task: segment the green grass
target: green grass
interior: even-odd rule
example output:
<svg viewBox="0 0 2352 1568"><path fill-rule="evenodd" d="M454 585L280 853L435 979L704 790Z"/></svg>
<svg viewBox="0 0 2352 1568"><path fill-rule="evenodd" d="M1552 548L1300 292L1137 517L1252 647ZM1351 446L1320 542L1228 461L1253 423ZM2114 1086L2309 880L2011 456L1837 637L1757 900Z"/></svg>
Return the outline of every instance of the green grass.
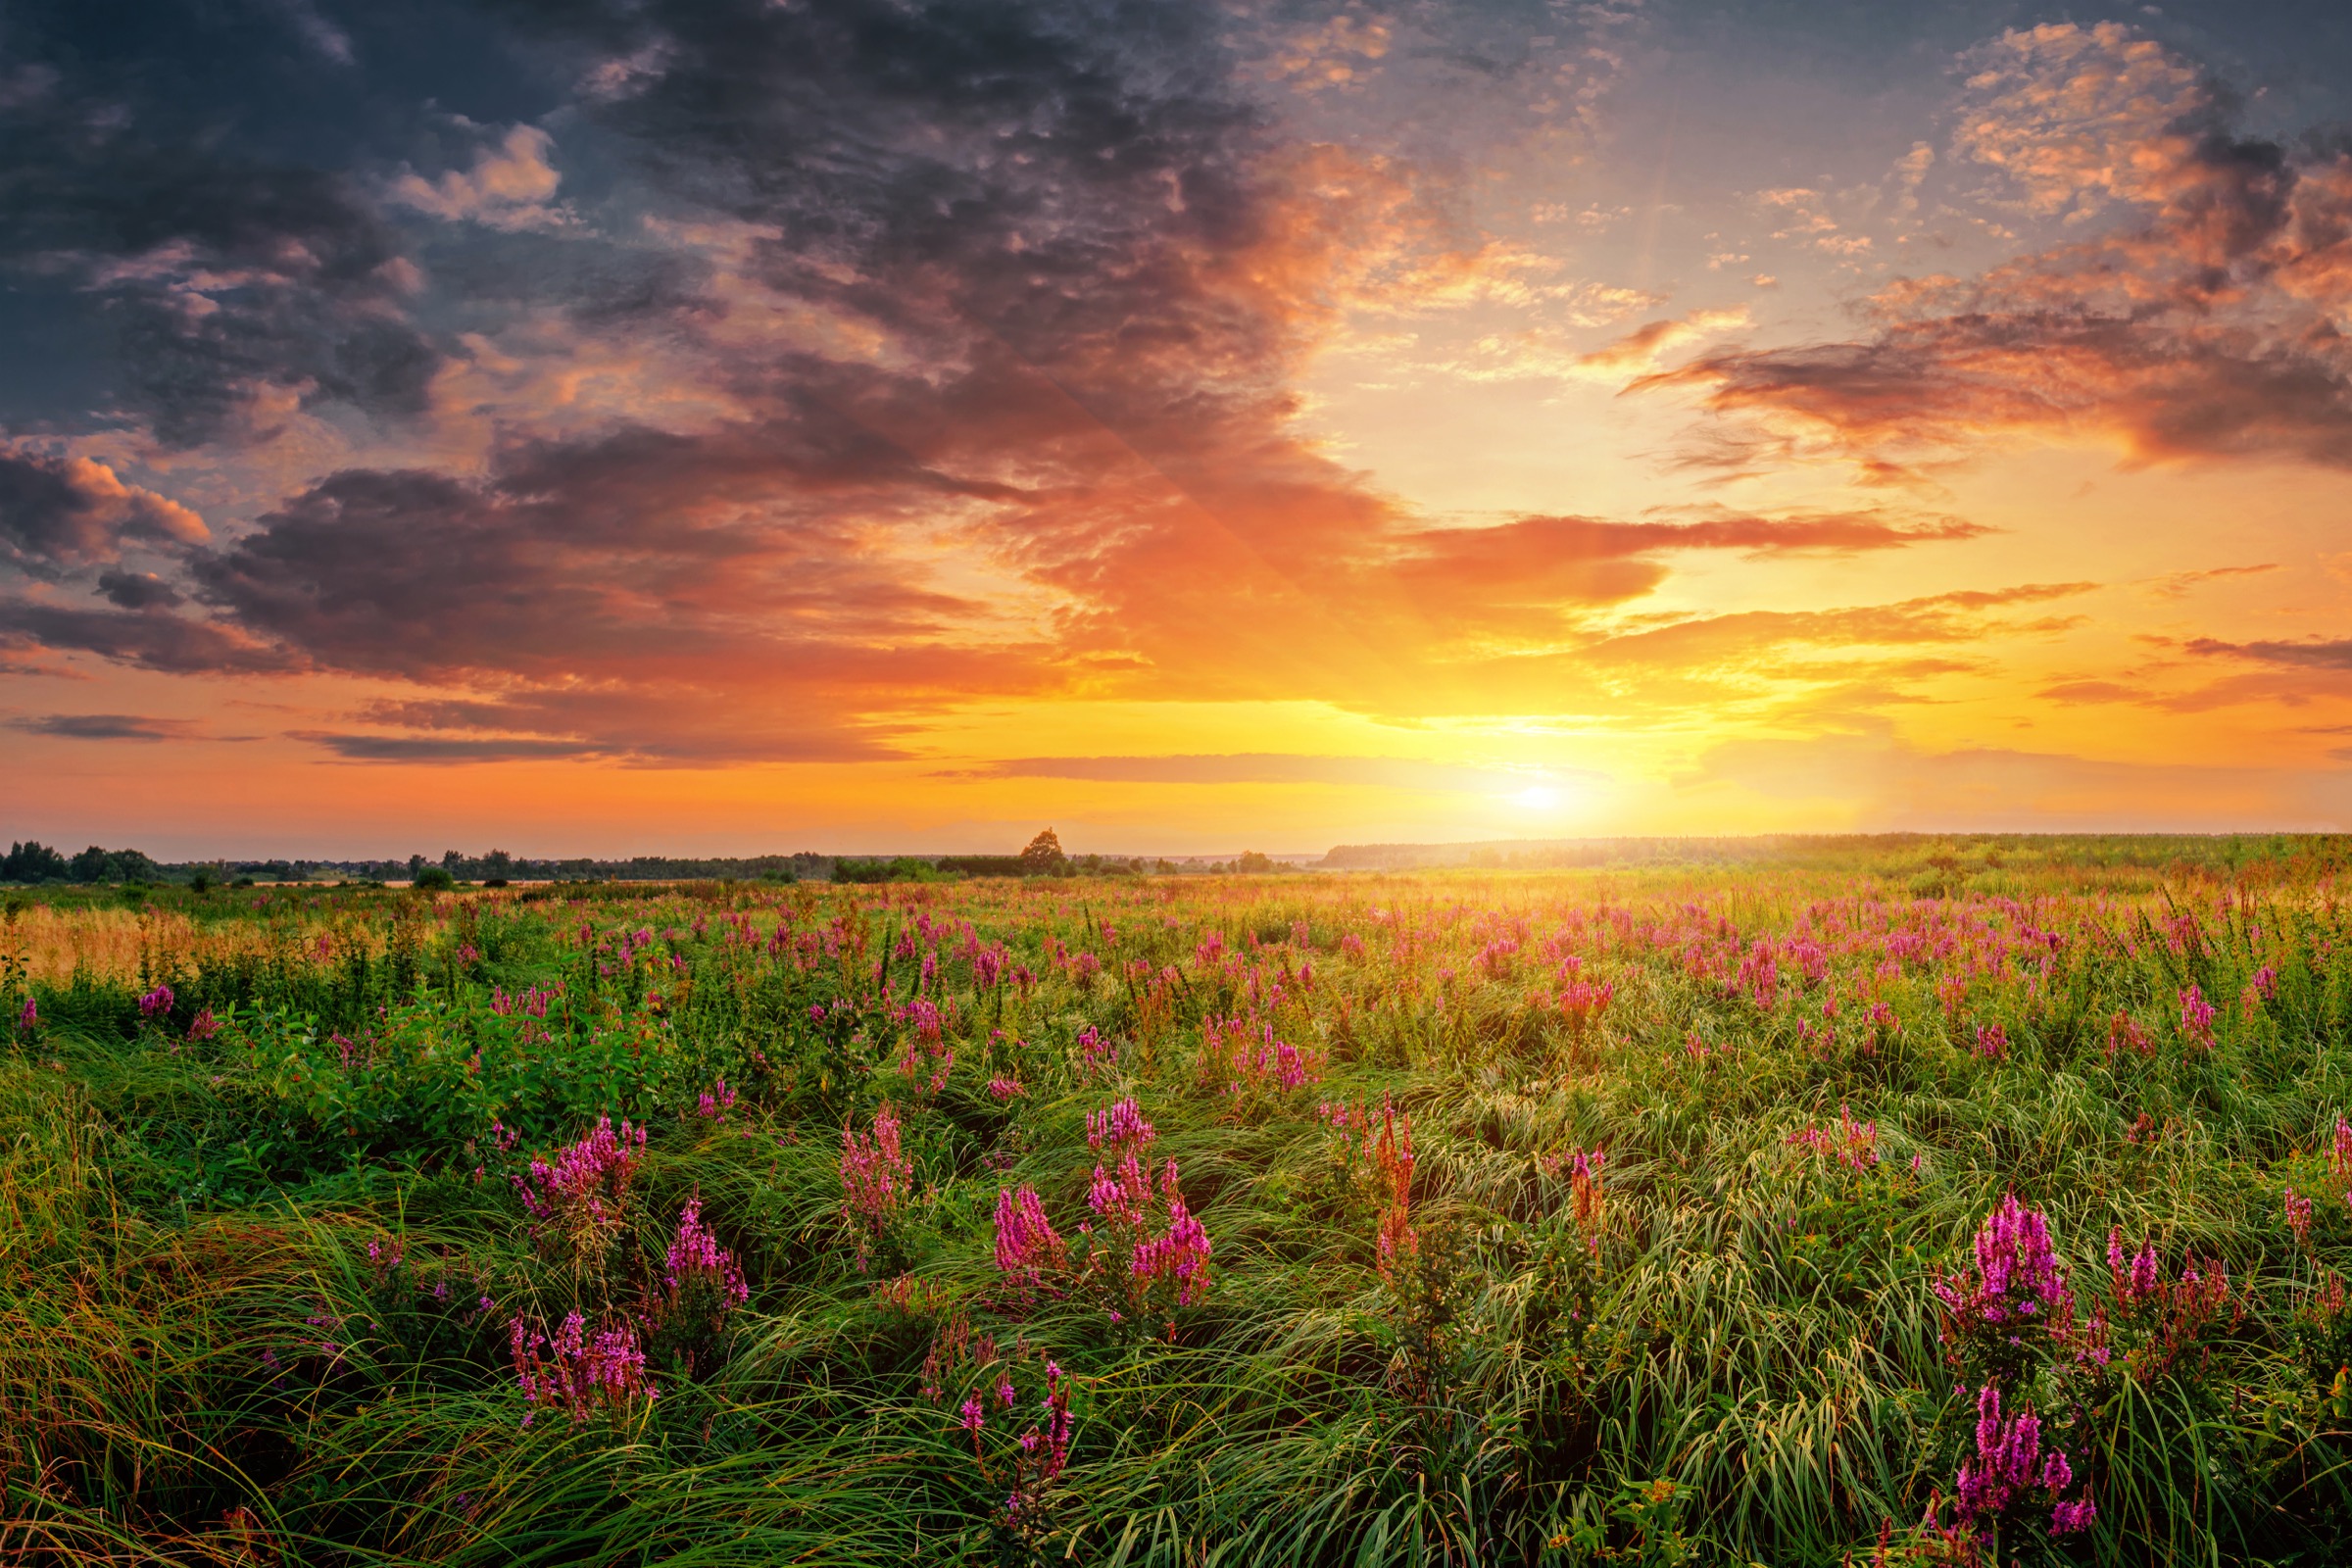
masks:
<svg viewBox="0 0 2352 1568"><path fill-rule="evenodd" d="M2005 1192L2046 1213L2080 1311L2115 1317L2106 1365L2032 1339L2003 1397L2033 1400L2099 1508L2091 1531L2051 1540L2043 1503L2002 1517L1999 1555L2085 1562L2330 1562L2352 1506L2352 1317L2321 1295L2352 1262L2352 1208L2328 1151L2352 1095L2352 949L2328 844L2287 839L2196 855L2093 839L1789 849L1779 860L1578 872L486 893L432 898L381 890L176 894L198 936L149 943L131 968L5 972L9 1018L31 997L41 1019L0 1054L0 1559L32 1563L1806 1563L1940 1560L1950 1547L1919 1523L1971 1454L1984 1366L1934 1295ZM1214 1248L1207 1294L1114 1321L1119 1269L1018 1289L994 1260L998 1193L1028 1184L1078 1255L1093 1165L1085 1115L1135 1096ZM693 1359L649 1330L658 1396L530 1411L509 1359L510 1323L643 1314L682 1204L695 1196L752 1290ZM510 1180L611 1114L651 1129L608 1261L584 1274L534 1229ZM916 1181L861 1269L838 1170L844 1128L891 1102ZM2157 1353L2171 1308L2125 1311L2106 1268L2108 1233L2230 1279L2227 1307ZM1389 1097L1410 1122L1412 1253L1385 1267L1376 1245L1390 1198L1323 1113ZM1005 1466L1052 1357L1076 1381L1068 1465L1007 1525ZM1238 1017L1307 1053L1313 1082L1203 1089L1204 1021ZM918 987L956 1060L935 1097L901 1073ZM1854 1168L1790 1141L1841 1113L1872 1124L1878 1161ZM1581 1219L1563 1155L1605 1150L1604 1198ZM2218 1008L2211 1046L2184 1037L2180 997L2192 984ZM991 1411L985 1478L957 1410L974 1394ZM2317 1202L2306 1246L2283 1218L2288 1185ZM1559 1004L1572 982L1613 988L1591 1017ZM695 1112L720 1077L741 1096L723 1122ZM2153 1049L2109 1051L2119 1010ZM1078 1043L1091 1027L1118 1055L1095 1070ZM505 999L561 986L543 1019ZM1999 1060L1976 1052L1980 1024L2004 1031Z"/></svg>

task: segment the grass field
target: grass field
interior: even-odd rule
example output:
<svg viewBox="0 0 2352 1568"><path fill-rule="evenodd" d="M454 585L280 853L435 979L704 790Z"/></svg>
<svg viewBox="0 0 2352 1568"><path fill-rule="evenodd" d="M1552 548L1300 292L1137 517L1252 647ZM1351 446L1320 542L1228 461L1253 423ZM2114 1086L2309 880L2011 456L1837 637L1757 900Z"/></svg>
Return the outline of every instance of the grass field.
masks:
<svg viewBox="0 0 2352 1568"><path fill-rule="evenodd" d="M2296 840L2142 847L2088 840L1825 848L1764 863L1567 872L405 891L290 889L7 894L0 969L0 1560L31 1563L1452 1563L2327 1562L2352 1531L2352 935L2336 850Z"/></svg>

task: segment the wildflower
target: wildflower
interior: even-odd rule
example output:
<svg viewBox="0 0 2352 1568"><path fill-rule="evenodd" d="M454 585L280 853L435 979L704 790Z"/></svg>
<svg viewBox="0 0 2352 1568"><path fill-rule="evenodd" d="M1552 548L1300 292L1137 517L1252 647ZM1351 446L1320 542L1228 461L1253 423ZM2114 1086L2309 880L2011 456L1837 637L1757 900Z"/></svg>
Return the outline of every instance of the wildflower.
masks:
<svg viewBox="0 0 2352 1568"><path fill-rule="evenodd" d="M531 1406L522 1423L527 1427L540 1407L563 1407L575 1425L597 1408L619 1415L640 1396L651 1401L659 1393L646 1377L646 1358L633 1327L625 1323L589 1334L582 1314L575 1310L568 1314L552 1341L518 1317L510 1324L510 1352L525 1401Z"/></svg>
<svg viewBox="0 0 2352 1568"><path fill-rule="evenodd" d="M2199 986L2192 984L2180 995L2180 1021L2183 1038L2200 1047L2210 1049L2216 1044L2214 1025L2216 1010L2204 997Z"/></svg>
<svg viewBox="0 0 2352 1568"><path fill-rule="evenodd" d="M2299 1197L2290 1186L2285 1189L2283 1203L2285 1220L2298 1245L2308 1247L2313 1217L2314 1200L2307 1197Z"/></svg>
<svg viewBox="0 0 2352 1568"><path fill-rule="evenodd" d="M2153 1297L2160 1287L2159 1265L2153 1244L2148 1242L2127 1264L2119 1228L2111 1229L2107 1252L2111 1281L2119 1301L2129 1307L2135 1306Z"/></svg>
<svg viewBox="0 0 2352 1568"><path fill-rule="evenodd" d="M2119 1009L2111 1014L2105 1052L2110 1060L2121 1052L2127 1051L2141 1056L2153 1055L2155 1047L2153 1039L2143 1027L2127 1012Z"/></svg>
<svg viewBox="0 0 2352 1568"><path fill-rule="evenodd" d="M1004 1103L1024 1093L1022 1086L1014 1080L1000 1076L992 1078L985 1089L989 1096L1000 1103Z"/></svg>
<svg viewBox="0 0 2352 1568"><path fill-rule="evenodd" d="M2095 1506L2087 1495L2069 1503L2057 1496L2075 1483L2072 1467L2065 1454L2054 1447L2043 1451L2041 1422L2029 1405L2004 1419L1999 1389L1988 1384L1980 1388L1975 1459L1963 1461L1954 1486L1959 1514L1964 1521L1996 1519L2029 1494L2038 1493L2053 1508L2053 1533L2064 1534L2085 1529L2096 1516Z"/></svg>
<svg viewBox="0 0 2352 1568"><path fill-rule="evenodd" d="M597 1126L578 1142L560 1152L553 1161L531 1160L527 1175L511 1178L533 1221L533 1237L558 1240L573 1253L577 1267L599 1267L611 1243L626 1225L626 1194L646 1142L646 1130L623 1120L616 1131L608 1115L601 1115Z"/></svg>
<svg viewBox="0 0 2352 1568"><path fill-rule="evenodd" d="M27 995L20 1010L16 1021L19 1028L28 1033L35 1029L39 1020L37 1004L35 999Z"/></svg>
<svg viewBox="0 0 2352 1568"><path fill-rule="evenodd" d="M208 1005L200 1009L188 1027L187 1038L192 1042L201 1042L209 1040L219 1033L221 1023Z"/></svg>
<svg viewBox="0 0 2352 1568"><path fill-rule="evenodd" d="M169 984L159 984L138 999L138 1005L143 1019L152 1020L170 1011L174 1002L174 995Z"/></svg>
<svg viewBox="0 0 2352 1568"><path fill-rule="evenodd" d="M1087 1113L1088 1145L1098 1151L1108 1147L1114 1151L1124 1144L1147 1145L1156 1137L1152 1124L1143 1116L1136 1101L1131 1097L1117 1102L1106 1110Z"/></svg>
<svg viewBox="0 0 2352 1568"><path fill-rule="evenodd" d="M1377 1266L1384 1280L1393 1281L1396 1269L1418 1254L1417 1233L1410 1220L1410 1193L1417 1156L1413 1149L1409 1119L1396 1109L1384 1094L1382 1123L1376 1138L1367 1128L1366 1137L1376 1176L1385 1202L1376 1242Z"/></svg>
<svg viewBox="0 0 2352 1568"><path fill-rule="evenodd" d="M1806 1149L1817 1157L1834 1155L1839 1162L1858 1172L1879 1164L1876 1121L1856 1122L1841 1102L1838 1127L1834 1130L1826 1125L1810 1125L1788 1137L1788 1144Z"/></svg>
<svg viewBox="0 0 2352 1568"><path fill-rule="evenodd" d="M1996 1205L1980 1230L1974 1244L1975 1269L1952 1279L1938 1274L1931 1287L1947 1310L1946 1341L1968 1337L1982 1326L2013 1338L2020 1328L2039 1323L2060 1331L2071 1319L2073 1299L2055 1253L2044 1214L2022 1205L2011 1193Z"/></svg>
<svg viewBox="0 0 2352 1568"><path fill-rule="evenodd" d="M1980 1056L1989 1061L1997 1061L2006 1054L2009 1045L2004 1027L1998 1023L1977 1025L1975 1050Z"/></svg>
<svg viewBox="0 0 2352 1568"><path fill-rule="evenodd" d="M703 1118L724 1121L727 1113L736 1103L738 1097L721 1076L714 1081L713 1089L701 1093L698 1101L697 1115Z"/></svg>
<svg viewBox="0 0 2352 1568"><path fill-rule="evenodd" d="M1001 1190L995 1218L996 1232L995 1256L1000 1271L1025 1288L1036 1287L1047 1273L1059 1271L1066 1263L1066 1245L1050 1224L1036 1191L1024 1184L1016 1192Z"/></svg>
<svg viewBox="0 0 2352 1568"><path fill-rule="evenodd" d="M1138 1282L1174 1281L1178 1305L1190 1305L1206 1288L1211 1247L1204 1227L1187 1208L1175 1191L1175 1166L1171 1161L1164 1181L1170 1224L1168 1232L1162 1237L1136 1244L1130 1270Z"/></svg>
<svg viewBox="0 0 2352 1568"><path fill-rule="evenodd" d="M861 1267L871 1240L878 1238L912 1186L912 1166L902 1151L900 1125L888 1103L882 1104L873 1117L870 1137L843 1127L843 1150L838 1166L844 1194L843 1216L859 1229L859 1258Z"/></svg>
<svg viewBox="0 0 2352 1568"><path fill-rule="evenodd" d="M714 1320L749 1299L748 1283L734 1258L702 1224L702 1204L698 1192L682 1209L676 1231L665 1256L665 1277L670 1304L700 1310Z"/></svg>

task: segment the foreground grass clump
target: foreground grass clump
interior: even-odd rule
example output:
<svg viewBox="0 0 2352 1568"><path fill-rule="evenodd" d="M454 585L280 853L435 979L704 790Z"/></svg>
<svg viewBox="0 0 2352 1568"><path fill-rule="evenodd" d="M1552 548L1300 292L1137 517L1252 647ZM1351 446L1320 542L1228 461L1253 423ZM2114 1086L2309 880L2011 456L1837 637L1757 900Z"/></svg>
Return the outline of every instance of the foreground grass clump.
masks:
<svg viewBox="0 0 2352 1568"><path fill-rule="evenodd" d="M2086 841L1984 887L1918 884L1912 864L1348 878L208 894L153 913L92 893L12 910L0 968L0 1559L34 1563L1840 1562L2330 1561L2352 1519L2352 933L2325 865L2284 856L2213 876L2114 873Z"/></svg>

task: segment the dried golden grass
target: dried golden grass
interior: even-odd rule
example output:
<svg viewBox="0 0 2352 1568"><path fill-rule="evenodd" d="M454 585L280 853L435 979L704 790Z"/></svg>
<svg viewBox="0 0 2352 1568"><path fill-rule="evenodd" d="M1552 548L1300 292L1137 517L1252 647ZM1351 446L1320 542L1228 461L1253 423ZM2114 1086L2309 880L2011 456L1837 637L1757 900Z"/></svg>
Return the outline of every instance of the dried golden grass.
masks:
<svg viewBox="0 0 2352 1568"><path fill-rule="evenodd" d="M263 951L289 936L306 943L331 923L307 921L293 928L266 928L244 920L206 924L178 911L118 907L64 907L39 903L18 910L0 931L0 952L13 952L25 962L31 980L50 985L67 985L78 970L94 978L121 983L137 978L144 958L152 971L195 967L204 961ZM338 950L354 939L366 940L364 929L333 921Z"/></svg>

